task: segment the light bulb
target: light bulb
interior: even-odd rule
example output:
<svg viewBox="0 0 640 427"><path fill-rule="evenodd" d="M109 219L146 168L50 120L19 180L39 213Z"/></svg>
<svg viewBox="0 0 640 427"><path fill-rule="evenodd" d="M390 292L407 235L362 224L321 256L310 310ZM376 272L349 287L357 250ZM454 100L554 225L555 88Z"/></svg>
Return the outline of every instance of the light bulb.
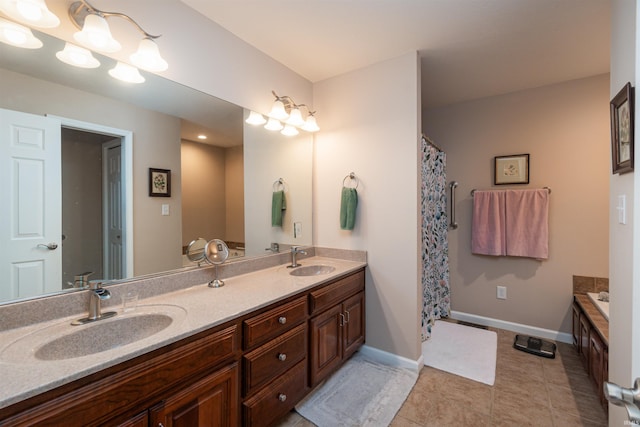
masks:
<svg viewBox="0 0 640 427"><path fill-rule="evenodd" d="M56 53L56 57L61 61L70 65L82 68L96 68L100 66L100 62L95 58L89 50L72 44L67 42L63 50Z"/></svg>
<svg viewBox="0 0 640 427"><path fill-rule="evenodd" d="M44 0L0 0L0 11L19 22L32 26L44 28L51 28L59 26L60 22L59 18L48 9Z"/></svg>
<svg viewBox="0 0 640 427"><path fill-rule="evenodd" d="M272 108L268 116L277 120L283 120L287 119L289 115L287 113L284 106L283 102L278 99L278 100L274 101Z"/></svg>
<svg viewBox="0 0 640 427"><path fill-rule="evenodd" d="M168 69L168 64L160 55L157 44L151 38L145 38L140 41L137 51L130 56L132 63L136 66L142 69L153 72L160 72Z"/></svg>
<svg viewBox="0 0 640 427"><path fill-rule="evenodd" d="M74 39L82 45L91 49L101 52L111 53L119 51L121 47L120 43L112 37L107 21L101 16L94 14L90 14L85 17L84 24L82 30L74 33Z"/></svg>
<svg viewBox="0 0 640 427"><path fill-rule="evenodd" d="M295 108L291 110L289 118L286 122L288 124L294 126L300 126L304 125L305 122L299 109L300 108Z"/></svg>
<svg viewBox="0 0 640 427"><path fill-rule="evenodd" d="M130 65L120 62L119 61L113 69L109 70L109 74L113 77L119 80L130 83L143 83L145 80L143 76L139 73L138 69Z"/></svg>
<svg viewBox="0 0 640 427"><path fill-rule="evenodd" d="M269 118L268 122L267 123L264 127L266 129L275 131L283 129L281 122L273 118Z"/></svg>
<svg viewBox="0 0 640 427"><path fill-rule="evenodd" d="M0 42L17 47L31 49L36 49L42 47L43 43L35 37L29 28L4 19L0 17Z"/></svg>
<svg viewBox="0 0 640 427"><path fill-rule="evenodd" d="M253 125L260 125L266 123L266 119L262 116L263 115L256 112L252 111L251 110L249 117L244 121L247 123Z"/></svg>
<svg viewBox="0 0 640 427"><path fill-rule="evenodd" d="M299 132L295 127L290 125L285 125L281 132L281 134L282 134L286 136L294 136L299 134Z"/></svg>

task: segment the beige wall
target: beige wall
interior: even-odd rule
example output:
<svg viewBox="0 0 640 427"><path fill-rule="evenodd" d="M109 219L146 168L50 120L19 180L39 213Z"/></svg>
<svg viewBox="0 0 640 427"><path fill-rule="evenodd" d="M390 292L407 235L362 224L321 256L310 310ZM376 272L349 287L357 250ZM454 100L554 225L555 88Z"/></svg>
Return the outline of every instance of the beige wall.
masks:
<svg viewBox="0 0 640 427"><path fill-rule="evenodd" d="M179 268L182 264L181 256L180 129L180 122L178 118L138 108L128 104L6 71L0 69L0 107L40 115L48 114L126 130L133 131L134 274L139 275ZM171 198L157 197L148 197L148 171L150 167L172 170L172 194ZM161 204L169 204L171 215L161 216ZM166 248L160 251L153 248Z"/></svg>
<svg viewBox="0 0 640 427"><path fill-rule="evenodd" d="M243 146L237 146L225 150L225 195L226 217L225 240L234 242L245 243L244 222L244 183Z"/></svg>
<svg viewBox="0 0 640 427"><path fill-rule="evenodd" d="M456 211L459 228L449 232L452 310L567 333L571 330L572 274L608 278L608 182L610 162L609 145L609 76L602 75L594 77L425 111L423 120L425 132L447 152L447 181L458 181ZM475 255L470 252L472 199L470 190L492 188L493 156L530 153L530 184L526 188L550 187L552 191L550 202L549 260L545 261L512 257L494 257ZM496 298L496 285L506 286L508 298L504 301Z"/></svg>
<svg viewBox="0 0 640 427"><path fill-rule="evenodd" d="M314 162L314 242L319 246L366 250L368 261L366 280L366 342L369 346L416 361L421 357L419 280L418 221L418 153L420 118L419 93L419 62L415 51L399 57L317 83L314 90L315 107L322 113L322 131L316 134ZM353 171L359 181L356 225L354 231L344 231L339 228L340 194L344 177Z"/></svg>
<svg viewBox="0 0 640 427"><path fill-rule="evenodd" d="M610 248L610 285L611 303L609 338L609 380L625 387L631 386L634 379L640 376L640 263L636 262L640 249L640 230L635 226L639 220L640 210L636 204L640 199L640 175L638 171L639 163L637 153L634 160L636 172L619 175L610 174L609 228ZM637 25L639 12L635 1L625 0L613 0L612 5L611 64L611 82L609 94L611 98L629 81L635 88L640 70L638 64L639 34ZM613 405L609 405L609 425L620 426L628 419L624 409ZM619 224L615 213L619 195L625 195L627 207L627 225ZM635 133L637 141L640 130L638 123L638 103L635 102Z"/></svg>

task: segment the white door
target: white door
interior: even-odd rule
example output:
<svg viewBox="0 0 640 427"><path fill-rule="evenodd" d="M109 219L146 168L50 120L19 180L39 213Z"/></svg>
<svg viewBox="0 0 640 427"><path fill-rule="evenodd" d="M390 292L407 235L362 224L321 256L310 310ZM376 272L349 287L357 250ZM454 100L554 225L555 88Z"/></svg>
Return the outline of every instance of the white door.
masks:
<svg viewBox="0 0 640 427"><path fill-rule="evenodd" d="M122 200L123 194L121 145L119 138L115 142L105 144L104 149L105 169L104 180L106 187L104 192L106 199L103 204L105 211L104 219L105 239L106 243L104 253L104 278L110 280L123 278L124 263L123 232L123 205Z"/></svg>
<svg viewBox="0 0 640 427"><path fill-rule="evenodd" d="M61 244L61 124L59 120L30 114L0 109L0 192L0 276L0 301L29 297L60 290L62 281L61 272L62 249Z"/></svg>

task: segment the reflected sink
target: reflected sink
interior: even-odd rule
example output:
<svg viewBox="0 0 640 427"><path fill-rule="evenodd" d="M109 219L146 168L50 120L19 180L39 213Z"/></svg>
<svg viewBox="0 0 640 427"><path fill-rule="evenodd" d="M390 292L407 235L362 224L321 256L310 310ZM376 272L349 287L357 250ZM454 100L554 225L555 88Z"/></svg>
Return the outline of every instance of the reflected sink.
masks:
<svg viewBox="0 0 640 427"><path fill-rule="evenodd" d="M180 307L168 305L138 306L135 312L120 314L115 317L80 326L72 326L67 321L48 327L27 335L10 344L0 354L0 359L11 362L48 361L57 361L82 357L97 354L143 340L180 323L186 316L186 311Z"/></svg>
<svg viewBox="0 0 640 427"><path fill-rule="evenodd" d="M332 266L322 265L308 265L306 266L298 267L292 270L289 274L295 276L311 276L327 274L333 272L336 268Z"/></svg>

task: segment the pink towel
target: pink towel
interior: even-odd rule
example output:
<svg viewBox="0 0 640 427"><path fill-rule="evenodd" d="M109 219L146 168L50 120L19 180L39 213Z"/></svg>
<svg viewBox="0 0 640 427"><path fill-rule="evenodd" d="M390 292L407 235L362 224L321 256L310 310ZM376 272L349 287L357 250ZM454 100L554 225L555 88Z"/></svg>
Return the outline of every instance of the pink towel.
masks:
<svg viewBox="0 0 640 427"><path fill-rule="evenodd" d="M506 240L506 255L513 256L529 257L539 259L548 259L548 218L549 194L547 189L533 189L531 190L506 190L505 204L506 218L505 228Z"/></svg>
<svg viewBox="0 0 640 427"><path fill-rule="evenodd" d="M486 255L500 256L507 255L506 249L505 220L505 191L480 191L476 190L474 193L473 208L472 231L472 253Z"/></svg>

